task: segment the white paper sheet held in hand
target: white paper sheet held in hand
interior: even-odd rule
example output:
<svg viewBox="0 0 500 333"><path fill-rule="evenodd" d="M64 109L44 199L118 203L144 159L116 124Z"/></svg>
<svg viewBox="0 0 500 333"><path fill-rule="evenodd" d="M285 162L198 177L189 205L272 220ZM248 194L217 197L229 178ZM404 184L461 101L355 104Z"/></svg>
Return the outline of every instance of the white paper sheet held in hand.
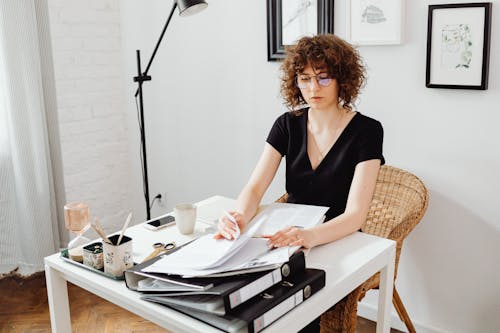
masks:
<svg viewBox="0 0 500 333"><path fill-rule="evenodd" d="M258 215L263 217L264 221L256 232L254 236L272 235L277 232L289 226L295 226L306 229L321 224L324 220L324 215L330 207L283 203L274 203L270 205Z"/></svg>

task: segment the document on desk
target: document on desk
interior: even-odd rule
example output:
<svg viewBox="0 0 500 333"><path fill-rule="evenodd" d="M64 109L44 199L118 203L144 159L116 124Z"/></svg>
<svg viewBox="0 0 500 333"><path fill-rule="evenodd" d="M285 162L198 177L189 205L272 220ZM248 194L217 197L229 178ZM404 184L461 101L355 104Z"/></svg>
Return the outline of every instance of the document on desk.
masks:
<svg viewBox="0 0 500 333"><path fill-rule="evenodd" d="M247 265L265 265L280 264L287 261L289 256L288 247L273 253L268 253L267 240L260 238L254 238L254 236L272 234L286 227L292 225L307 228L318 224L322 222L328 207L278 203L274 203L254 217L248 228L236 240L229 240L223 239L217 240L213 238L214 234L205 235L183 248L155 262L150 266L143 268L143 272L151 272L171 274L178 274L184 276L202 276L244 268ZM266 256L263 260L254 260L261 257Z"/></svg>
<svg viewBox="0 0 500 333"><path fill-rule="evenodd" d="M261 215L265 216L264 221L253 236L271 235L289 226L295 226L306 229L322 223L324 220L324 216L330 207L322 206L318 206L284 203L273 203L257 216Z"/></svg>

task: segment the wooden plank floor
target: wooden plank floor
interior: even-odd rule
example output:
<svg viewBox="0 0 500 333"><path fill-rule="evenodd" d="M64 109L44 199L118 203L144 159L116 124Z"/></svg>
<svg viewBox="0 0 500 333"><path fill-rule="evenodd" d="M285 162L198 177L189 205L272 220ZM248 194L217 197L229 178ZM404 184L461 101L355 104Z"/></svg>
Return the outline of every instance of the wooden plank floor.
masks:
<svg viewBox="0 0 500 333"><path fill-rule="evenodd" d="M50 321L44 272L25 279L14 276L0 279L0 333L33 333L50 332ZM116 332L123 333L139 333L143 332L154 333L168 333L169 331L163 329L154 324L119 307L72 284L68 283L72 328L74 333L112 333ZM357 333L368 333L375 332L375 323L365 319L358 317L358 324ZM398 333L399 331L391 330L392 333Z"/></svg>

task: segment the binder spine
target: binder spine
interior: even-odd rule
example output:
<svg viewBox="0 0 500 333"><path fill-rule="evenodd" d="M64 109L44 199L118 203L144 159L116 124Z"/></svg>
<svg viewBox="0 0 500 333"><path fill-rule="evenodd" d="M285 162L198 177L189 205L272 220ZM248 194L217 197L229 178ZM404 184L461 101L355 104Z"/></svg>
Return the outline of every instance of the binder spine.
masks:
<svg viewBox="0 0 500 333"><path fill-rule="evenodd" d="M254 281L246 286L236 291L229 294L229 304L230 310L250 299L254 296L261 292L282 281L281 268L278 268L271 272Z"/></svg>
<svg viewBox="0 0 500 333"><path fill-rule="evenodd" d="M303 302L303 290L299 290L299 291L270 310L253 321L253 332L257 333L259 332L282 316L293 309L296 306Z"/></svg>
<svg viewBox="0 0 500 333"><path fill-rule="evenodd" d="M325 283L325 274L323 270L323 274L319 277L307 283L291 296L287 298L255 319L248 323L248 333L257 333L270 325L275 321L297 306L324 287ZM284 280L283 284L288 281Z"/></svg>
<svg viewBox="0 0 500 333"><path fill-rule="evenodd" d="M303 273L305 270L305 258L303 252L298 252L292 256L288 262L284 264L279 268L272 271L244 287L229 294L224 300L225 308L228 312L241 304L285 279L295 275Z"/></svg>

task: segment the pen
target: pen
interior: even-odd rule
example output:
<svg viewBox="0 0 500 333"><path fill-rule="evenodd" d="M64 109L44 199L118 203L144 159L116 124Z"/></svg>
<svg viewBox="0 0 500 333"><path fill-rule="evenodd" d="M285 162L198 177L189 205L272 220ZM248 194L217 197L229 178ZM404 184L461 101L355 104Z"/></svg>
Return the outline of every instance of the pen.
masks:
<svg viewBox="0 0 500 333"><path fill-rule="evenodd" d="M240 230L238 224L236 220L228 211L224 210L223 211L224 215L232 222L235 224L236 228L236 236L235 234L234 239L236 239L238 238L240 234Z"/></svg>
<svg viewBox="0 0 500 333"><path fill-rule="evenodd" d="M223 212L226 217L232 222L236 224L237 224L237 221L235 219L228 211L224 210Z"/></svg>

